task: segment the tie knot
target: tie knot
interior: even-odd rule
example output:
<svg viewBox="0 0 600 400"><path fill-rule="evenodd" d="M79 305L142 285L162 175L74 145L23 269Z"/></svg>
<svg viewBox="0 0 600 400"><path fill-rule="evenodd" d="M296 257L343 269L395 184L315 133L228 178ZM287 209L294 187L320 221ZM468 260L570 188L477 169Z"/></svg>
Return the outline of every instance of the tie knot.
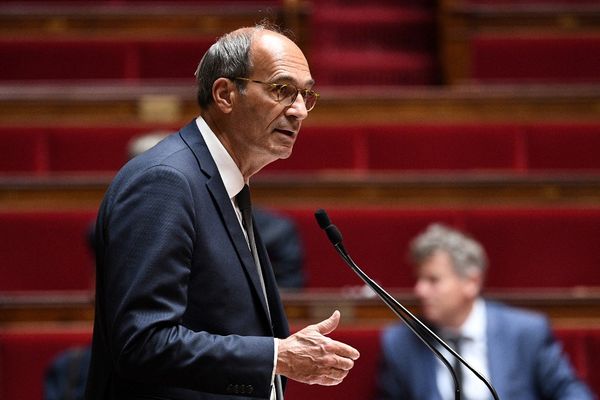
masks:
<svg viewBox="0 0 600 400"><path fill-rule="evenodd" d="M461 346L465 341L466 337L464 336L460 333L453 332L449 332L443 335L444 338L455 350Z"/></svg>
<svg viewBox="0 0 600 400"><path fill-rule="evenodd" d="M251 209L251 203L249 186L248 185L244 185L244 186L240 192L236 195L236 199L238 207L242 210L247 210Z"/></svg>

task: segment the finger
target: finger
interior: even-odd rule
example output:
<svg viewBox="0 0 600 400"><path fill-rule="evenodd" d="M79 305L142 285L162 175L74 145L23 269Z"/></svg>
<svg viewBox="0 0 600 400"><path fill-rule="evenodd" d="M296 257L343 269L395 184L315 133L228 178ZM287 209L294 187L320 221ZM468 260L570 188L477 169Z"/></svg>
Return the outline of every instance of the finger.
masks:
<svg viewBox="0 0 600 400"><path fill-rule="evenodd" d="M347 358L353 360L357 360L360 356L359 351L352 347L344 343L336 341L332 341L328 346L328 350L333 353L339 356Z"/></svg>
<svg viewBox="0 0 600 400"><path fill-rule="evenodd" d="M324 320L317 324L315 326L318 332L324 335L326 335L330 333L336 329L339 323L340 319L340 313L337 309L328 319Z"/></svg>
<svg viewBox="0 0 600 400"><path fill-rule="evenodd" d="M349 358L338 356L332 356L328 357L324 363L328 367L344 371L348 371L353 368L354 364L353 360Z"/></svg>

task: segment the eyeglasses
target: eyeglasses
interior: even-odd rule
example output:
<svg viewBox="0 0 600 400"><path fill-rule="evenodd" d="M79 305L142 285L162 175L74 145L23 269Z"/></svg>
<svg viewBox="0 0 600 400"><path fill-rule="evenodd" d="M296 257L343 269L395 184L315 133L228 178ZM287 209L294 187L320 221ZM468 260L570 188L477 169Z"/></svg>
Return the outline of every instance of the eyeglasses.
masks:
<svg viewBox="0 0 600 400"><path fill-rule="evenodd" d="M308 89L300 89L293 85L289 84L270 83L252 79L239 77L235 77L234 80L238 80L262 84L270 87L272 91L276 96L276 101L286 104L286 106L291 106L295 101L299 93L300 93L304 101L307 112L312 110L315 106L320 95L315 91Z"/></svg>

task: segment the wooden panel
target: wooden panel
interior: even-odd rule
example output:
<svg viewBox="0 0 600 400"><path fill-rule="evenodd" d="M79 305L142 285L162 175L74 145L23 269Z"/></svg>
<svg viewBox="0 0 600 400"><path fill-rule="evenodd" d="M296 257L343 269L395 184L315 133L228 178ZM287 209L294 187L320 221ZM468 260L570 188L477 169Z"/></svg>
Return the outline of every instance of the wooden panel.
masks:
<svg viewBox="0 0 600 400"><path fill-rule="evenodd" d="M400 122L440 122L493 121L505 123L523 121L600 121L600 91L597 85L581 86L487 86L483 89L477 86L369 89L365 88L342 89L314 87L322 93L319 102L304 124L350 124L361 123L396 124ZM4 86L0 92L0 118L4 124L32 124L31 115L36 115L35 124L127 124L154 123L183 125L199 114L195 98L194 82L191 77L188 85L117 85L105 84L83 85L32 85Z"/></svg>

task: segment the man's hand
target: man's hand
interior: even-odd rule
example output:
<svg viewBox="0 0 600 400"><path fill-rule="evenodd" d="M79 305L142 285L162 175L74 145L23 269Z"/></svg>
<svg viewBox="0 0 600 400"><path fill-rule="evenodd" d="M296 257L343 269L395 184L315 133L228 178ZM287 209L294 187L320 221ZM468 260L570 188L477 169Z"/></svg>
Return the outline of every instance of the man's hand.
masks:
<svg viewBox="0 0 600 400"><path fill-rule="evenodd" d="M332 339L325 336L335 330L339 324L340 313L336 310L331 317L316 324L308 326L285 339L279 339L276 373L297 381L309 384L336 385L342 381L354 364L354 360L359 358L359 352L350 346Z"/></svg>

